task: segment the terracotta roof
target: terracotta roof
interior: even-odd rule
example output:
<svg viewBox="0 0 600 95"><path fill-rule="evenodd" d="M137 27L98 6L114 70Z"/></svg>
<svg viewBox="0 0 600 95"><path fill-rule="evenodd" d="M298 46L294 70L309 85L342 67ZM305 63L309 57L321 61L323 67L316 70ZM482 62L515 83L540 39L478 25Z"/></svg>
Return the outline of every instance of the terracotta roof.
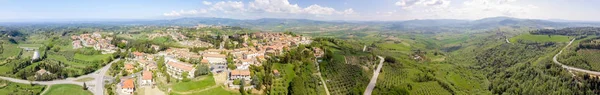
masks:
<svg viewBox="0 0 600 95"><path fill-rule="evenodd" d="M208 63L209 61L205 59L203 59L202 58L201 63Z"/></svg>
<svg viewBox="0 0 600 95"><path fill-rule="evenodd" d="M138 52L134 52L132 53L136 56L143 56L144 54L145 53Z"/></svg>
<svg viewBox="0 0 600 95"><path fill-rule="evenodd" d="M134 80L132 79L127 79L123 82L122 87L123 88L134 88L135 87L134 82Z"/></svg>
<svg viewBox="0 0 600 95"><path fill-rule="evenodd" d="M144 72L143 70L142 76L142 80L152 80L152 72L145 70Z"/></svg>
<svg viewBox="0 0 600 95"><path fill-rule="evenodd" d="M193 67L192 69L192 64L185 63L179 62L169 61L167 64L176 68L177 68L187 71L192 71Z"/></svg>
<svg viewBox="0 0 600 95"><path fill-rule="evenodd" d="M226 58L226 55L218 54L203 54L203 57L211 57L222 58Z"/></svg>
<svg viewBox="0 0 600 95"><path fill-rule="evenodd" d="M233 70L231 73L231 75L242 75L249 76L250 75L250 71L246 70Z"/></svg>
<svg viewBox="0 0 600 95"><path fill-rule="evenodd" d="M204 51L208 52L221 52L225 50L223 49L209 49Z"/></svg>
<svg viewBox="0 0 600 95"><path fill-rule="evenodd" d="M125 69L133 69L135 67L131 64L125 64Z"/></svg>
<svg viewBox="0 0 600 95"><path fill-rule="evenodd" d="M273 70L273 73L278 74L280 72L277 70Z"/></svg>

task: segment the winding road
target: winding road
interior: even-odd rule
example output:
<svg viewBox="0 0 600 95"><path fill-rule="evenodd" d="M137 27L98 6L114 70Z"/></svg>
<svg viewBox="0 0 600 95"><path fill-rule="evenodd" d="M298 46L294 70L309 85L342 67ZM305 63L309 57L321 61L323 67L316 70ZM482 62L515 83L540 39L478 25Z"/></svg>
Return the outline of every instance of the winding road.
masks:
<svg viewBox="0 0 600 95"><path fill-rule="evenodd" d="M376 83L377 79L382 67L384 60L384 58L380 56L378 56L380 60L380 62L377 68L374 72L373 76L370 81L370 82L367 87L364 93L364 95L371 95L372 91L376 85Z"/></svg>
<svg viewBox="0 0 600 95"><path fill-rule="evenodd" d="M103 95L104 93L104 76L112 64L120 60L121 59L115 59L115 60L106 65L100 69L92 73L85 75L80 76L76 78L71 78L63 79L48 81L31 81L31 82L27 80L13 78L0 76L0 79L7 80L13 82L27 84L31 83L36 84L45 85L64 84L73 84L83 86L83 82L80 82L74 81L81 78L91 77L95 79L94 80L86 82L88 87L92 87L89 85L93 85L94 86L90 89L89 90L95 95Z"/></svg>
<svg viewBox="0 0 600 95"><path fill-rule="evenodd" d="M567 45L553 57L553 62L560 65L564 68L570 71L574 71L586 73L593 75L598 75L596 76L600 75L600 72L594 71L578 68L565 65L561 63L557 60L558 55L560 55L563 51L565 49L572 44L575 39L574 39L570 41L568 45Z"/></svg>

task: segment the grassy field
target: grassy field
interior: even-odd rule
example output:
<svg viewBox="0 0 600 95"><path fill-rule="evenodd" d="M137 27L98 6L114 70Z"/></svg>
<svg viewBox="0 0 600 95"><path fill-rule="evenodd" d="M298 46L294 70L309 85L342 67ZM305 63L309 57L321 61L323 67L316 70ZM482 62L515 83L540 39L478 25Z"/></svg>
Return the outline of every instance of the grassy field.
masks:
<svg viewBox="0 0 600 95"><path fill-rule="evenodd" d="M547 36L549 35L538 35L526 34L522 34L517 36L516 36L509 39L511 43L512 42L517 42L518 40L522 40L538 42L568 42L570 40L569 36L555 35Z"/></svg>
<svg viewBox="0 0 600 95"><path fill-rule="evenodd" d="M94 55L85 55L76 53L74 56L75 59L83 60L88 61L93 61L107 59L109 57L111 57L111 54Z"/></svg>
<svg viewBox="0 0 600 95"><path fill-rule="evenodd" d="M212 89L200 92L189 94L187 95L240 95L240 93L238 92L225 90L223 87L215 87L217 88L212 88ZM172 93L169 95L182 95L184 94L180 94Z"/></svg>
<svg viewBox="0 0 600 95"><path fill-rule="evenodd" d="M411 49L410 45L402 44L386 43L381 43L376 45L382 49L392 50L397 51L410 51Z"/></svg>
<svg viewBox="0 0 600 95"><path fill-rule="evenodd" d="M84 77L86 78L81 78L74 81L81 82L85 82L94 80L94 78L88 77Z"/></svg>
<svg viewBox="0 0 600 95"><path fill-rule="evenodd" d="M20 44L17 46L22 47L35 47L36 49L43 46L42 44Z"/></svg>
<svg viewBox="0 0 600 95"><path fill-rule="evenodd" d="M70 84L55 84L57 85L52 85L49 89L44 95L93 95L90 91L84 90L83 91L82 86Z"/></svg>
<svg viewBox="0 0 600 95"><path fill-rule="evenodd" d="M419 83L413 86L412 85L412 90L410 92L411 95L452 95L452 94L443 88L437 82L431 81L433 82L427 82Z"/></svg>
<svg viewBox="0 0 600 95"><path fill-rule="evenodd" d="M48 56L47 54L47 59L51 59L60 61L67 64L71 66L82 67L88 66L85 64L77 63L69 61L67 61L67 59L63 56L57 55L53 55L49 54Z"/></svg>
<svg viewBox="0 0 600 95"><path fill-rule="evenodd" d="M2 52L0 57L2 58L6 58L18 55L18 54L22 49L17 46L18 45L12 44L2 44L3 48L3 52Z"/></svg>
<svg viewBox="0 0 600 95"><path fill-rule="evenodd" d="M0 95L36 95L41 93L45 87L46 86L40 85L34 85L26 84L14 83L3 80L0 80Z"/></svg>
<svg viewBox="0 0 600 95"><path fill-rule="evenodd" d="M173 91L182 92L194 90L199 90L207 88L216 84L212 75L208 75L201 80L196 80L187 82L183 82L177 83L171 86Z"/></svg>
<svg viewBox="0 0 600 95"><path fill-rule="evenodd" d="M280 77L275 79L272 85L271 93L275 94L276 95L284 95L289 93L287 89L289 86L289 84L292 80L296 74L295 75L294 66L295 65L289 64L274 63L273 66L274 70L278 70L281 74Z"/></svg>

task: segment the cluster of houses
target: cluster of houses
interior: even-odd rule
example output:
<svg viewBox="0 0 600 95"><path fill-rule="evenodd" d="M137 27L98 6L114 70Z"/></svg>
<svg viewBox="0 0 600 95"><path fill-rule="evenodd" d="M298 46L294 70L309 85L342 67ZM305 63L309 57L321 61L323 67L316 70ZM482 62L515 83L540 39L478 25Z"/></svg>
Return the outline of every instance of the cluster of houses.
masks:
<svg viewBox="0 0 600 95"><path fill-rule="evenodd" d="M73 47L75 49L86 47L92 47L96 50L101 50L105 53L110 53L115 52L116 49L119 49L110 43L114 39L111 37L102 37L102 36L99 32L95 32L91 34L88 33L88 34L75 35L71 36Z"/></svg>
<svg viewBox="0 0 600 95"><path fill-rule="evenodd" d="M165 60L164 61L167 74L169 76L176 79L183 79L183 77L194 78L195 76L196 65L182 61L180 60L202 59L199 64L207 64L210 66L210 70L214 73L228 72L227 75L227 81L225 84L232 88L239 88L239 85L233 85L234 80L251 81L251 74L249 68L252 65L260 65L271 55L278 55L283 53L286 49L304 44L310 44L312 41L305 37L288 35L283 33L255 33L250 36L245 35L241 36L245 41L241 43L246 47L235 49L212 49L196 52L192 52L186 48L170 48L164 51L161 51L156 54L147 54L139 52L132 52L132 59L128 59L124 68L128 72L132 73L137 68L144 67L142 73L142 77L138 80L141 85L152 85L152 72L149 71L156 69L156 63L152 60L157 56L164 56ZM121 88L123 93L133 93L135 88L134 79L123 79L121 82ZM227 69L228 64L235 64L236 68L232 70ZM242 89L251 89L255 86L245 86L247 87ZM231 58L233 63L228 63L228 58ZM322 52L322 50L316 48L313 50ZM187 72L187 76L183 76L183 72ZM252 44L252 46L248 46L248 42ZM322 53L315 53L315 55L321 54L322 57ZM275 69L274 73L279 74ZM250 40L251 37L255 39Z"/></svg>
<svg viewBox="0 0 600 95"><path fill-rule="evenodd" d="M157 64L154 60L154 55L144 53L140 52L132 52L131 55L132 58L129 58L125 59L126 61L124 65L124 70L129 73L136 73L135 70L140 68L142 69L141 73L141 77L137 78L139 79L131 78L125 78L121 79L120 85L121 87L121 92L124 94L132 94L135 90L136 85L133 83L137 80L140 86L151 86L154 84L153 81L153 75L151 71L157 69Z"/></svg>

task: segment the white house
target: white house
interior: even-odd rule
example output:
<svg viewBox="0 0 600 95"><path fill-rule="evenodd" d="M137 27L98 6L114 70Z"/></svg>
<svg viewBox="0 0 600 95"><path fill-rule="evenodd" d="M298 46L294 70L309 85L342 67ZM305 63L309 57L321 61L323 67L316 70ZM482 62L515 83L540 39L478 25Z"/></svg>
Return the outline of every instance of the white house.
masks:
<svg viewBox="0 0 600 95"><path fill-rule="evenodd" d="M249 81L251 77L250 75L250 71L248 70L234 70L230 72L229 77L230 80L243 79Z"/></svg>
<svg viewBox="0 0 600 95"><path fill-rule="evenodd" d="M203 53L203 59L205 59L209 62L207 63L225 63L227 62L226 57L227 59L226 55L218 54L205 53L204 55Z"/></svg>
<svg viewBox="0 0 600 95"><path fill-rule="evenodd" d="M126 94L133 94L135 88L134 81L133 79L126 79L122 82L121 87L121 91Z"/></svg>
<svg viewBox="0 0 600 95"><path fill-rule="evenodd" d="M152 85L152 80L153 76L152 78L152 72L147 70L144 70L142 74L142 78L141 85Z"/></svg>

